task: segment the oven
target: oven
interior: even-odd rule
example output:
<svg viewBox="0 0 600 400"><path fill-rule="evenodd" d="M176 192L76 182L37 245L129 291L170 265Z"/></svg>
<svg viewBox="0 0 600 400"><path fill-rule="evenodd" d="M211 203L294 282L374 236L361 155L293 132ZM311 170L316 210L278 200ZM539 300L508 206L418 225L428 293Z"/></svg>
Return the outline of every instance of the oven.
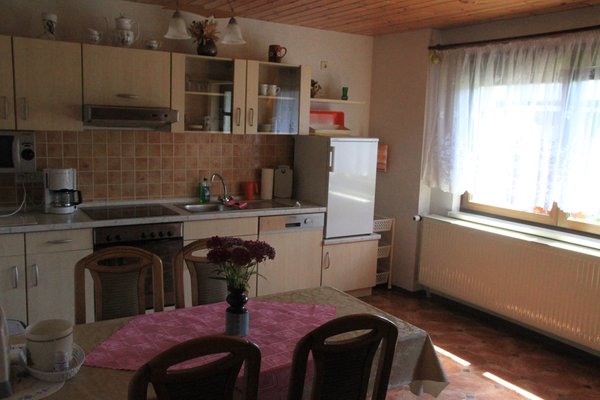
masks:
<svg viewBox="0 0 600 400"><path fill-rule="evenodd" d="M163 263L164 300L166 306L175 305L173 267L173 260L176 254L183 246L183 224L179 222L158 223L133 225L119 225L93 228L93 249L98 250L115 246L130 246L140 248L151 252L159 256ZM179 214L161 205L144 205L140 206L118 206L81 209L91 218L97 220L175 215ZM152 308L152 287L151 274L147 274L146 283L146 304L147 308Z"/></svg>

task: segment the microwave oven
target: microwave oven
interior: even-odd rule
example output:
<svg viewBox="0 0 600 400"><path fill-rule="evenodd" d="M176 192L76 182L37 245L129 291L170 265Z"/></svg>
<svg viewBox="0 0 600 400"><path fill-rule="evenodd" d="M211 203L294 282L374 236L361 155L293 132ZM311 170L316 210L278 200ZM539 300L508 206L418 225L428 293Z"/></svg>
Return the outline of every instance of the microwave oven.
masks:
<svg viewBox="0 0 600 400"><path fill-rule="evenodd" d="M35 132L20 132L0 131L0 173L19 172L36 172L35 144Z"/></svg>

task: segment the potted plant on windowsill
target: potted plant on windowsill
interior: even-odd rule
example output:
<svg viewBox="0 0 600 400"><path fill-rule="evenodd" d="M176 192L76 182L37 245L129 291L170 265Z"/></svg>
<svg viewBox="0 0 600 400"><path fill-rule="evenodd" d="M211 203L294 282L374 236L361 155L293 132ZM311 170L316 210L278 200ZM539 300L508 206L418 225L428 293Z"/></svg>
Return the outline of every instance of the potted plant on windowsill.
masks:
<svg viewBox="0 0 600 400"><path fill-rule="evenodd" d="M207 242L208 251L207 256L208 260L216 265L215 274L215 279L226 280L229 293L226 300L229 305L226 311L226 335L247 336L249 327L249 315L245 305L248 300L247 293L250 278L255 275L259 275L256 268L258 263L275 257L275 250L268 243L261 241L243 240L238 238L213 236Z"/></svg>
<svg viewBox="0 0 600 400"><path fill-rule="evenodd" d="M217 56L217 49L216 42L218 39L217 23L212 17L201 21L194 21L190 24L189 29L190 33L197 44L197 53L200 55L213 56Z"/></svg>

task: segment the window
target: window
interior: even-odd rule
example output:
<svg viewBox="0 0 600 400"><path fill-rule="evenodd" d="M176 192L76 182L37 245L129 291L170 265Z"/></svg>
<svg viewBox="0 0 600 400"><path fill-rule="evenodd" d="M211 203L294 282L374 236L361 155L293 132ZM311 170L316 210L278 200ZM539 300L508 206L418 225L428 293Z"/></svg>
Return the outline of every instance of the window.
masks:
<svg viewBox="0 0 600 400"><path fill-rule="evenodd" d="M556 38L450 50L442 52L440 65L434 67L428 92L428 113L423 178L426 184L456 194L469 193L463 196L462 206L466 209L600 234L600 30Z"/></svg>

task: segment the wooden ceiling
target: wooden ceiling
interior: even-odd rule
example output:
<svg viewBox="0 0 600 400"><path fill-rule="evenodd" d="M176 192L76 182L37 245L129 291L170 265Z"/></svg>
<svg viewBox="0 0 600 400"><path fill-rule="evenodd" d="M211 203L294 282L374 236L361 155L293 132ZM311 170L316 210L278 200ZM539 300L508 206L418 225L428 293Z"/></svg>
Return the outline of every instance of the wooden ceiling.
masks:
<svg viewBox="0 0 600 400"><path fill-rule="evenodd" d="M600 0L335 0L179 0L179 9L207 17L213 15L218 18L230 17L231 13L230 3L234 6L235 16L326 30L374 36L379 35L426 28L435 28L440 29L525 16L530 16L592 6L600 4ZM136 2L160 5L166 8L175 9L176 0L131 0Z"/></svg>

